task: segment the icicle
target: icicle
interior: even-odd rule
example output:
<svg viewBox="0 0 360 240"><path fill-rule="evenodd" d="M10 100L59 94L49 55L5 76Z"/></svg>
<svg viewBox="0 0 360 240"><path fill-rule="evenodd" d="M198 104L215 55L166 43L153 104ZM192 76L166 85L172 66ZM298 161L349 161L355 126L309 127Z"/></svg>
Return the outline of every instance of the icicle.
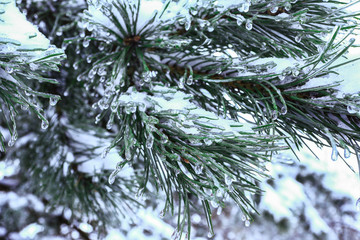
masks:
<svg viewBox="0 0 360 240"><path fill-rule="evenodd" d="M115 119L111 118L110 118L107 123L106 128L107 130L111 130L113 126L113 120Z"/></svg>
<svg viewBox="0 0 360 240"><path fill-rule="evenodd" d="M43 129L47 129L49 125L49 124L47 120L42 120L41 127Z"/></svg>
<svg viewBox="0 0 360 240"><path fill-rule="evenodd" d="M218 207L217 211L217 215L221 215L222 211L222 207Z"/></svg>
<svg viewBox="0 0 360 240"><path fill-rule="evenodd" d="M123 163L118 163L115 170L111 173L108 179L108 182L110 185L113 184L118 173L120 172L124 165Z"/></svg>
<svg viewBox="0 0 360 240"><path fill-rule="evenodd" d="M250 225L250 221L247 219L245 222L245 227L249 227Z"/></svg>
<svg viewBox="0 0 360 240"><path fill-rule="evenodd" d="M88 74L88 77L91 79L93 79L96 73L97 72L93 69L91 69Z"/></svg>
<svg viewBox="0 0 360 240"><path fill-rule="evenodd" d="M360 212L360 198L358 198L358 200L356 202L356 210Z"/></svg>
<svg viewBox="0 0 360 240"><path fill-rule="evenodd" d="M345 145L344 152L344 157L346 158L350 158L350 153L351 155L349 148L346 146Z"/></svg>
<svg viewBox="0 0 360 240"><path fill-rule="evenodd" d="M249 20L246 20L245 28L249 31L252 30L253 26L252 20L248 19Z"/></svg>
<svg viewBox="0 0 360 240"><path fill-rule="evenodd" d="M332 151L331 158L333 161L336 161L338 157L338 149L337 151L336 147L333 147Z"/></svg>
<svg viewBox="0 0 360 240"><path fill-rule="evenodd" d="M335 141L328 128L325 128L325 132L329 139L332 147L332 151L331 158L333 161L336 161L338 157L338 150L337 150Z"/></svg>

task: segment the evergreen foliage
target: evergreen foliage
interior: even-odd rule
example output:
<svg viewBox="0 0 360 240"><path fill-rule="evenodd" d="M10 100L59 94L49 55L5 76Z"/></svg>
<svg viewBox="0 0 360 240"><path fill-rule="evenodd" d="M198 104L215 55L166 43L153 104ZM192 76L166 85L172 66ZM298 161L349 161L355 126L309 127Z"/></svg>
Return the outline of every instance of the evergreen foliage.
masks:
<svg viewBox="0 0 360 240"><path fill-rule="evenodd" d="M152 202L141 197L156 197L161 193L165 195L163 215L169 212L178 216L178 230L174 234L174 239L180 239L186 230L189 240L191 235L191 214L202 205L211 237L214 233L212 222L212 209L225 207L230 199L236 203L246 218L246 225L253 221L251 211L257 211L252 194L262 192L258 182L268 177L265 164L270 162L274 154L287 149L296 150L307 145L308 141L333 148L332 160L338 159L338 147L344 148L344 159L354 152L358 158L359 144L360 87L347 92L342 86L354 83L349 79L341 79L341 70L353 64L357 59L345 59L346 53L353 47L355 39L348 39L358 28L358 12L351 11L351 7L360 1L351 2L314 0L308 1L216 1L157 1L90 0L86 2L71 0L59 1L19 1L18 6L28 13L28 17L57 48L44 40L42 46L37 46L36 37L46 38L38 31L35 36L21 30L12 35L8 32L15 6L13 1L1 2L0 27L0 95L2 111L1 148L7 161L20 160L19 178L24 188L42 198L54 206L60 205L73 209L74 216L94 219L105 232L106 224L113 225L133 209ZM36 115L42 120L42 128L38 127ZM5 141L12 147L5 149ZM39 98L50 98L49 102Z"/></svg>

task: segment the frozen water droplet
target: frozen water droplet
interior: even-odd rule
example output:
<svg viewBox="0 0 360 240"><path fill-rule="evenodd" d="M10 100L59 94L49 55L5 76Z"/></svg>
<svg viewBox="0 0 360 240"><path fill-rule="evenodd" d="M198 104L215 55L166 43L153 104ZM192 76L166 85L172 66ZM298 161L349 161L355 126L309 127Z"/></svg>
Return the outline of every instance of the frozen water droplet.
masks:
<svg viewBox="0 0 360 240"><path fill-rule="evenodd" d="M89 46L90 42L90 40L88 39L84 39L83 43L83 47L86 48Z"/></svg>
<svg viewBox="0 0 360 240"><path fill-rule="evenodd" d="M117 173L118 175L118 170L114 170L110 175L108 179L108 182L110 185L114 183Z"/></svg>
<svg viewBox="0 0 360 240"><path fill-rule="evenodd" d="M108 123L107 121L106 129L111 130L113 125L113 119L109 119Z"/></svg>
<svg viewBox="0 0 360 240"><path fill-rule="evenodd" d="M139 111L144 112L145 112L146 108L146 105L144 103L140 103L138 106Z"/></svg>
<svg viewBox="0 0 360 240"><path fill-rule="evenodd" d="M217 211L217 215L221 215L222 211L222 207L218 207Z"/></svg>
<svg viewBox="0 0 360 240"><path fill-rule="evenodd" d="M13 71L14 69L12 67L6 66L5 68L6 72L10 74L14 72Z"/></svg>
<svg viewBox="0 0 360 240"><path fill-rule="evenodd" d="M147 139L146 143L146 147L148 148L152 148L154 142L154 138L152 134L150 134Z"/></svg>
<svg viewBox="0 0 360 240"><path fill-rule="evenodd" d="M29 105L25 103L21 105L21 109L24 110L28 110L29 109Z"/></svg>
<svg viewBox="0 0 360 240"><path fill-rule="evenodd" d="M205 139L203 140L206 145L209 146L213 144L213 143L212 139Z"/></svg>
<svg viewBox="0 0 360 240"><path fill-rule="evenodd" d="M213 200L209 203L211 203L212 207L217 208L219 207L219 203L215 200Z"/></svg>
<svg viewBox="0 0 360 240"><path fill-rule="evenodd" d="M245 227L249 227L250 226L250 222L247 218L247 220L245 220Z"/></svg>
<svg viewBox="0 0 360 240"><path fill-rule="evenodd" d="M247 220L246 216L243 214L242 213L241 219L243 222Z"/></svg>
<svg viewBox="0 0 360 240"><path fill-rule="evenodd" d="M77 70L78 68L78 62L75 62L73 65L74 70Z"/></svg>
<svg viewBox="0 0 360 240"><path fill-rule="evenodd" d="M292 6L291 7L291 3L287 2L284 4L284 7L286 11L290 11Z"/></svg>
<svg viewBox="0 0 360 240"><path fill-rule="evenodd" d="M8 143L8 146L11 147L15 144L15 142L13 138L12 137Z"/></svg>
<svg viewBox="0 0 360 240"><path fill-rule="evenodd" d="M202 164L198 164L194 167L196 168L194 169L196 174L201 174L203 170L203 168Z"/></svg>
<svg viewBox="0 0 360 240"><path fill-rule="evenodd" d="M282 115L286 115L286 114L288 110L286 105L285 105L281 107L280 112Z"/></svg>
<svg viewBox="0 0 360 240"><path fill-rule="evenodd" d="M34 71L38 69L38 65L34 63L30 63L29 66L31 71Z"/></svg>
<svg viewBox="0 0 360 240"><path fill-rule="evenodd" d="M236 20L236 24L239 26L241 26L245 20L246 19L242 16L240 15L238 16L237 16Z"/></svg>
<svg viewBox="0 0 360 240"><path fill-rule="evenodd" d="M188 78L186 83L188 84L186 85L192 85L193 83L193 77L191 74Z"/></svg>
<svg viewBox="0 0 360 240"><path fill-rule="evenodd" d="M248 19L249 20L246 20L245 28L249 31L252 30L253 26L252 20Z"/></svg>
<svg viewBox="0 0 360 240"><path fill-rule="evenodd" d="M49 100L49 102L51 106L55 106L59 100L59 98L57 97L51 97Z"/></svg>
<svg viewBox="0 0 360 240"><path fill-rule="evenodd" d="M101 114L98 114L95 118L95 124L98 124L101 119Z"/></svg>
<svg viewBox="0 0 360 240"><path fill-rule="evenodd" d="M56 33L56 36L62 36L63 32L60 30L59 29Z"/></svg>
<svg viewBox="0 0 360 240"><path fill-rule="evenodd" d="M297 35L295 38L295 42L300 43L300 42L302 39L301 35Z"/></svg>
<svg viewBox="0 0 360 240"><path fill-rule="evenodd" d="M42 120L41 127L43 129L47 129L49 125L49 124L47 120Z"/></svg>
<svg viewBox="0 0 360 240"><path fill-rule="evenodd" d="M351 153L350 152L349 148L346 146L345 145L344 152L344 157L346 158L350 158Z"/></svg>
<svg viewBox="0 0 360 240"><path fill-rule="evenodd" d="M100 43L98 47L99 50L102 51L104 50L105 46L103 43Z"/></svg>
<svg viewBox="0 0 360 240"><path fill-rule="evenodd" d="M207 32L213 32L214 31L214 27L213 26L209 26L207 30L209 31Z"/></svg>
<svg viewBox="0 0 360 240"><path fill-rule="evenodd" d="M277 110L273 110L272 113L272 118L273 120L277 120L278 116L278 111Z"/></svg>
<svg viewBox="0 0 360 240"><path fill-rule="evenodd" d="M232 184L233 180L230 176L226 175L225 176L225 183L228 187L229 186Z"/></svg>
<svg viewBox="0 0 360 240"><path fill-rule="evenodd" d="M277 13L277 12L279 8L278 6L273 6L270 8L270 12L273 14Z"/></svg>
<svg viewBox="0 0 360 240"><path fill-rule="evenodd" d="M132 103L128 103L125 107L125 111L127 115L128 114L135 113L136 111L136 105Z"/></svg>
<svg viewBox="0 0 360 240"><path fill-rule="evenodd" d="M347 108L347 112L348 110L349 114L356 114L358 111L359 110L355 107L351 105L348 105Z"/></svg>
<svg viewBox="0 0 360 240"><path fill-rule="evenodd" d="M358 200L356 202L356 207L357 211L359 211L360 213L360 198L358 198Z"/></svg>
<svg viewBox="0 0 360 240"><path fill-rule="evenodd" d="M100 67L97 72L98 75L101 76L105 76L107 74L106 69L105 67Z"/></svg>
<svg viewBox="0 0 360 240"><path fill-rule="evenodd" d="M215 234L211 231L209 231L208 236L207 234L208 238L212 238L214 235Z"/></svg>
<svg viewBox="0 0 360 240"><path fill-rule="evenodd" d="M300 73L298 69L293 69L292 71L292 75L295 77L297 77Z"/></svg>
<svg viewBox="0 0 360 240"><path fill-rule="evenodd" d="M191 26L191 20L190 19L186 19L185 24L185 29L186 31L190 30Z"/></svg>
<svg viewBox="0 0 360 240"><path fill-rule="evenodd" d="M338 157L338 149L337 151L336 147L333 147L332 151L331 158L333 161L336 161Z"/></svg>

